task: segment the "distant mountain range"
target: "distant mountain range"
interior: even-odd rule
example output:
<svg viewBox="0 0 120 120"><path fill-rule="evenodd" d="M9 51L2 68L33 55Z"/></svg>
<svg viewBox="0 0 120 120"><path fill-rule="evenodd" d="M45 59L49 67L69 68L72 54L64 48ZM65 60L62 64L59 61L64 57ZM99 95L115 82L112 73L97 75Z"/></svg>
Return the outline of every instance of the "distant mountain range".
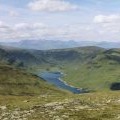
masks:
<svg viewBox="0 0 120 120"><path fill-rule="evenodd" d="M26 49L32 49L43 50L56 49L71 48L77 47L88 46L96 46L109 49L110 48L120 48L120 42L102 42L86 41L75 41L71 40L67 41L55 40L22 40L18 42L1 42L0 44L9 46L21 48Z"/></svg>

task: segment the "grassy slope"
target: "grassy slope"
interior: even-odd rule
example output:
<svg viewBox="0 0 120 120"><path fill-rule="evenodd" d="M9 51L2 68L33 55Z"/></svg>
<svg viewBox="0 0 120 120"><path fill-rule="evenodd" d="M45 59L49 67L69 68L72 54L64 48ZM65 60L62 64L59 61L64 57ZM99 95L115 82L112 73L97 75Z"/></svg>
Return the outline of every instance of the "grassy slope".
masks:
<svg viewBox="0 0 120 120"><path fill-rule="evenodd" d="M21 120L19 119L25 120L23 119L30 120L119 120L120 116L120 96L119 92L100 92L96 93L92 93L79 95L68 95L64 96L56 95L47 95L33 96L35 97L29 96L0 96L0 114L1 120L7 119L11 120L15 119L16 120Z"/></svg>
<svg viewBox="0 0 120 120"><path fill-rule="evenodd" d="M93 59L87 63L81 64L74 63L70 65L69 65L62 70L67 74L64 79L64 80L73 85L79 87L85 87L90 89L101 90L109 89L110 85L114 82L120 82L120 50L109 50L104 52L100 54L99 54Z"/></svg>
<svg viewBox="0 0 120 120"><path fill-rule="evenodd" d="M6 65L0 65L0 94L9 95L34 95L47 94L51 94L53 91L53 95L55 93L61 93L62 95L62 91L58 90L54 87L50 85L49 85L43 80L39 78L38 77L26 72L22 70L16 69L10 66Z"/></svg>

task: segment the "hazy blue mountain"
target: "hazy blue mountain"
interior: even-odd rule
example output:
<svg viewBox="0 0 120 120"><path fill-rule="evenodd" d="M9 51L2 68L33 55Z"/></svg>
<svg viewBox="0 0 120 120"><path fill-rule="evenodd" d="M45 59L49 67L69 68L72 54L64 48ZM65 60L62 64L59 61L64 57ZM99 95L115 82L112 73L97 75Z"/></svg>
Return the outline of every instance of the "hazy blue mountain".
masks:
<svg viewBox="0 0 120 120"><path fill-rule="evenodd" d="M85 46L94 46L98 43L97 42L85 41L78 41L80 42L72 40L67 41L55 40L22 40L18 42L10 42L4 43L4 42L0 44L14 47L17 47L27 49L32 49L43 50L56 49L71 48Z"/></svg>
<svg viewBox="0 0 120 120"><path fill-rule="evenodd" d="M57 49L68 48L75 47L79 46L77 42L73 41L67 41L53 40L22 40L24 41L17 42L3 43L0 44L11 46L14 47L24 48L27 49L31 49L44 50L53 49Z"/></svg>
<svg viewBox="0 0 120 120"><path fill-rule="evenodd" d="M100 47L106 48L110 49L108 48L120 48L120 42L102 42L95 44Z"/></svg>
<svg viewBox="0 0 120 120"><path fill-rule="evenodd" d="M77 47L88 46L96 46L104 48L120 48L120 42L102 42L86 41L77 41L71 40L67 41L55 40L22 40L18 42L17 42L1 43L1 44L9 46L21 48L28 49L32 49L43 50L56 49L71 48Z"/></svg>

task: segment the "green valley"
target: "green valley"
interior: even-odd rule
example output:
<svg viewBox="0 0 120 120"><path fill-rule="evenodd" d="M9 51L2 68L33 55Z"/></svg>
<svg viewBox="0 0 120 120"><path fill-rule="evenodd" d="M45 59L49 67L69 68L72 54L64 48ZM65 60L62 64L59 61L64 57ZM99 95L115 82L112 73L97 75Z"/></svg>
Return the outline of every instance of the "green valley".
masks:
<svg viewBox="0 0 120 120"><path fill-rule="evenodd" d="M45 51L37 50L30 50L14 48L2 46L0 49L0 119L3 120L120 120L120 96L119 92L120 74L120 49L111 49L107 50L102 48L92 46L90 47L85 47L73 48L54 50L43 50ZM36 75L37 72L44 72L42 71L55 72L61 72L65 75L61 78L65 81L70 85L74 86L78 88L84 88L89 90L89 93L79 94L74 94L68 91L58 88L53 85L49 84L44 80Z"/></svg>

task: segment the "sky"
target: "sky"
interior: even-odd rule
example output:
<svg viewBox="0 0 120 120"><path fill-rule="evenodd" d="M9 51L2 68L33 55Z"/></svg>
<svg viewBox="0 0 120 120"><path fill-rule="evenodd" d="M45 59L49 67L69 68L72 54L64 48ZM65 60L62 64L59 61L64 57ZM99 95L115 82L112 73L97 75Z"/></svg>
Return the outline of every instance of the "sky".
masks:
<svg viewBox="0 0 120 120"><path fill-rule="evenodd" d="M66 40L87 41L101 41L120 42L120 0L0 0L0 42L7 42L25 40L34 40L38 39L51 40Z"/></svg>

